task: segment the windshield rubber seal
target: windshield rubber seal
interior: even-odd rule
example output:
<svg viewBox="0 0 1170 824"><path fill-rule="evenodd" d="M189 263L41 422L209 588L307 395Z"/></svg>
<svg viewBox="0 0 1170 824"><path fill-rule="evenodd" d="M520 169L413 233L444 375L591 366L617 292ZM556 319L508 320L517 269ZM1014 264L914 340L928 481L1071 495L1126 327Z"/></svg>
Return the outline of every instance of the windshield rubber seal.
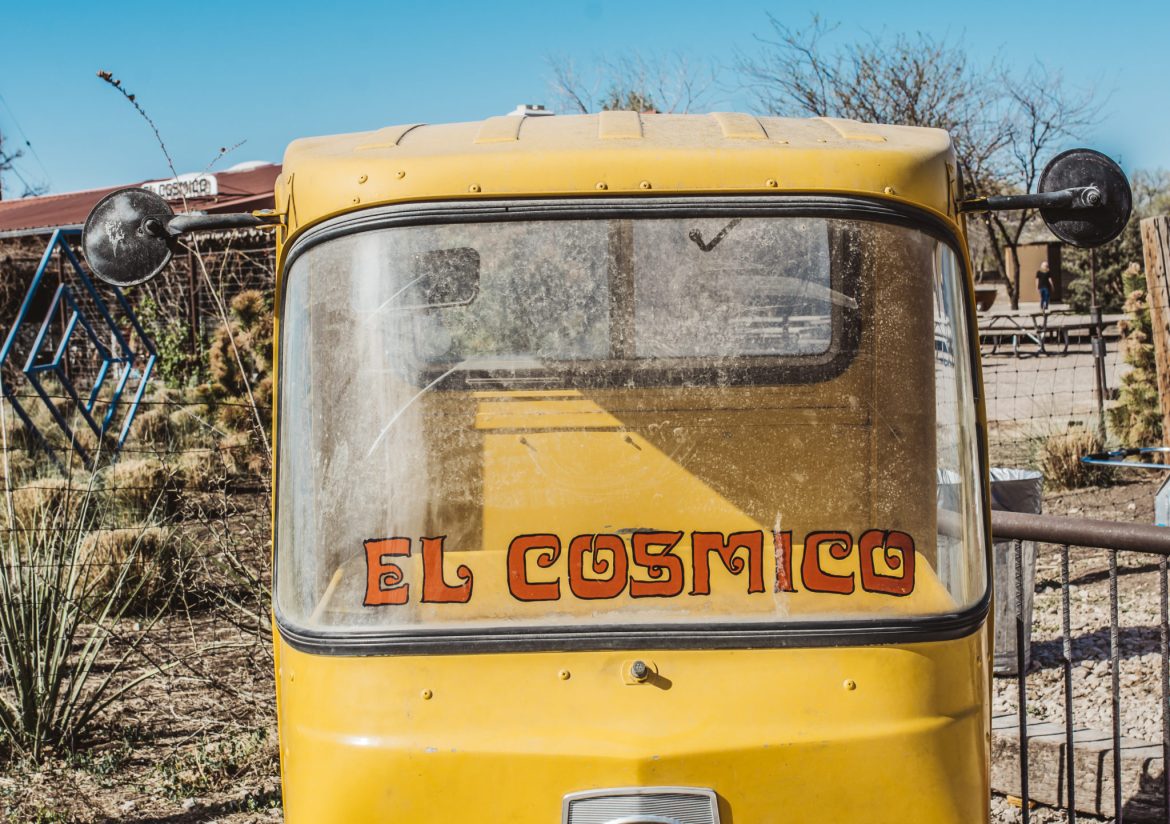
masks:
<svg viewBox="0 0 1170 824"><path fill-rule="evenodd" d="M408 631L356 632L347 629L319 631L297 626L282 614L277 596L279 555L277 518L273 524L272 608L276 632L294 649L308 654L350 656L655 649L740 649L850 647L950 641L969 636L982 628L990 612L992 571L989 492L985 484L980 491L983 506L985 587L981 598L966 610L929 616L789 623L738 623L707 625L686 622L608 627L489 627L466 630L414 628ZM412 203L372 208L328 219L296 238L285 256L279 277L278 312L282 318L290 268L302 254L320 243L360 232L400 226L516 221L632 218L759 217L815 217L864 220L905 227L927 234L953 248L966 282L971 281L965 257L951 225L935 214L909 205L857 196L784 195L736 196L711 195L678 197L566 198ZM279 489L281 396L284 382L277 380L275 398L274 489ZM969 351L977 354L974 309L967 289L963 296ZM986 463L984 422L977 420L976 433L980 461ZM979 402L982 388L975 380L975 400Z"/></svg>

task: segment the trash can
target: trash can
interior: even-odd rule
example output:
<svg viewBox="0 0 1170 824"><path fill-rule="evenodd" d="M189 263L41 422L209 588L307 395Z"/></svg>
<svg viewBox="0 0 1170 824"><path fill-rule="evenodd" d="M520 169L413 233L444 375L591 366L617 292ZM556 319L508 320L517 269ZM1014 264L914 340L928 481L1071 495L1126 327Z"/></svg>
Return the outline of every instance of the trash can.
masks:
<svg viewBox="0 0 1170 824"><path fill-rule="evenodd" d="M1155 497L1155 525L1165 527L1170 525L1170 476L1169 475L1160 485Z"/></svg>
<svg viewBox="0 0 1170 824"><path fill-rule="evenodd" d="M1017 676L1017 650L1016 617L1017 607L1016 566L1016 541L998 541L993 544L994 606L994 671L996 675ZM1004 468L991 468L990 473L991 509L1040 515L1042 509L1042 493L1043 475L1038 471ZM1022 554L1023 599L1022 605L1024 655L1025 669L1030 662L1030 648L1036 563L1036 544L1031 541L1018 542Z"/></svg>

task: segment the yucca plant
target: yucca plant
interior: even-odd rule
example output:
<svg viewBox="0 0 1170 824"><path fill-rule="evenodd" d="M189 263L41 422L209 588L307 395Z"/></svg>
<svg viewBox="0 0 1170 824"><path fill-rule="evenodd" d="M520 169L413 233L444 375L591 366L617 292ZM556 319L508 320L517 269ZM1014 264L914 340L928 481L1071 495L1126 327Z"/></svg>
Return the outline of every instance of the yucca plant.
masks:
<svg viewBox="0 0 1170 824"><path fill-rule="evenodd" d="M46 496L43 505L18 517L8 489L0 554L0 739L6 740L10 750L36 761L52 750L70 749L84 735L105 708L136 686L165 669L155 665L133 675L129 669L149 627L139 621L131 633L119 620L137 601L143 578L134 573L142 567L139 556L146 546L143 538L127 542L125 551L99 575L90 567L94 562L88 535L99 526L97 496L91 477L88 487L68 487L63 495Z"/></svg>

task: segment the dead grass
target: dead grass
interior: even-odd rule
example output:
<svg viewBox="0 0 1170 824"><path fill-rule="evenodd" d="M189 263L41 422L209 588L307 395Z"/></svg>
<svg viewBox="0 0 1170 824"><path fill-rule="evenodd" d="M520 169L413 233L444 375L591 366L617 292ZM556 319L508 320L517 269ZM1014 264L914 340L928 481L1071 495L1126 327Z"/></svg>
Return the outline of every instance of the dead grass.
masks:
<svg viewBox="0 0 1170 824"><path fill-rule="evenodd" d="M46 520L46 513L61 513L71 521L83 507L92 505L93 490L89 480L81 478L70 479L49 477L33 479L12 490L12 513L15 517L15 523L9 524L6 509L0 517L0 523L13 528L28 528L33 524Z"/></svg>
<svg viewBox="0 0 1170 824"><path fill-rule="evenodd" d="M1081 426L1074 426L1065 431L1051 435L1044 440L1041 454L1040 467L1046 482L1054 489L1074 489L1107 484L1113 475L1108 469L1083 463L1081 459L1086 455L1104 450L1104 444L1097 431Z"/></svg>
<svg viewBox="0 0 1170 824"><path fill-rule="evenodd" d="M160 821L182 824L211 821L238 824L279 821L279 775L270 633L258 623L242 621L228 601L199 595L240 590L234 572L216 557L226 543L241 554L234 558L267 581L268 510L262 495L231 495L225 509L222 494L189 492L183 520L168 528L146 527L142 544L134 551L129 528L90 535L85 541L97 568L111 570L128 559L134 575L149 578L152 568L178 577L168 611L148 629L142 647L145 658L182 663L143 685L108 711L97 730L75 755L56 755L40 766L0 758L0 824L51 821L81 824ZM170 592L147 583L148 598L167 598Z"/></svg>
<svg viewBox="0 0 1170 824"><path fill-rule="evenodd" d="M156 457L147 457L138 459L121 460L106 470L103 480L104 498L109 504L123 514L126 520L133 521L148 517L157 520L173 513L175 502L175 490L170 482L172 474L162 460Z"/></svg>
<svg viewBox="0 0 1170 824"><path fill-rule="evenodd" d="M151 630L151 652L185 659L185 666L146 684L107 718L97 737L75 755L54 757L39 766L9 760L0 771L0 824L14 824L42 821L94 824L143 822L249 824L281 821L279 769L271 663L257 651L258 638L224 626L214 612L172 615Z"/></svg>
<svg viewBox="0 0 1170 824"><path fill-rule="evenodd" d="M114 596L126 602L128 614L138 614L163 607L174 592L184 565L177 540L170 530L155 526L140 525L92 532L82 540L79 555L82 571L78 578L78 593L85 601L100 603Z"/></svg>
<svg viewBox="0 0 1170 824"><path fill-rule="evenodd" d="M165 407L141 409L134 418L129 435L129 440L136 443L161 444L168 444L172 439L170 415Z"/></svg>
<svg viewBox="0 0 1170 824"><path fill-rule="evenodd" d="M179 455L174 465L175 476L182 487L188 490L206 491L221 488L226 478L226 469L218 451L210 449L188 450Z"/></svg>

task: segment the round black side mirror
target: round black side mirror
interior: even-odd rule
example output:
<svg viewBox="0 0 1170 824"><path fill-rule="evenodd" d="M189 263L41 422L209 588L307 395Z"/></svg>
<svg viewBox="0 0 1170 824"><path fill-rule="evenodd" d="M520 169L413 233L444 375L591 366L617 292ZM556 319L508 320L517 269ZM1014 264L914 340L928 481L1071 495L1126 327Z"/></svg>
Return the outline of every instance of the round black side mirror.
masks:
<svg viewBox="0 0 1170 824"><path fill-rule="evenodd" d="M174 212L168 203L156 194L145 189L131 188L111 193L98 202L88 217L84 226L82 242L85 257L92 271L103 281L121 287L143 283L158 274L171 259L173 250L165 229Z"/></svg>
<svg viewBox="0 0 1170 824"><path fill-rule="evenodd" d="M1050 230L1062 241L1078 247L1095 247L1111 241L1121 233L1128 221L1132 208L1132 194L1126 175L1115 162L1102 153L1089 149L1074 149L1059 154L1048 163L1040 177L1038 192L1042 194L1071 189L1087 189L1081 196L1088 208L1040 207L1040 214Z"/></svg>

